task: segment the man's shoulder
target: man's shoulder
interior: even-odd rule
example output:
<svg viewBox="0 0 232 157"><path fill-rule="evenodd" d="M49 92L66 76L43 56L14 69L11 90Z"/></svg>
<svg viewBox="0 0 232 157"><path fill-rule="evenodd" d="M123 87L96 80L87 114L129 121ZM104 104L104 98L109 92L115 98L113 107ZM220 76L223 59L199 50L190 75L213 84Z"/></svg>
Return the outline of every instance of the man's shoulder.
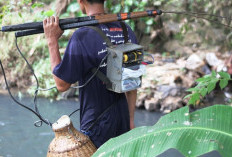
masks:
<svg viewBox="0 0 232 157"><path fill-rule="evenodd" d="M73 33L72 38L73 38L77 40L88 40L93 39L96 33L95 34L94 30L86 26L84 27L79 28Z"/></svg>

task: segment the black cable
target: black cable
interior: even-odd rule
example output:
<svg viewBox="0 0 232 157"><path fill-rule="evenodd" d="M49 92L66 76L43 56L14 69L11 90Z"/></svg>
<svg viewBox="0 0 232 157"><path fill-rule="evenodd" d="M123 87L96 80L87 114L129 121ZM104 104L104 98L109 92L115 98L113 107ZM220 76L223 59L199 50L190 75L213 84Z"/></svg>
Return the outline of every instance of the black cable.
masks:
<svg viewBox="0 0 232 157"><path fill-rule="evenodd" d="M16 46L18 51L24 60L27 64L27 65L31 71L36 81L36 89L34 95L34 103L35 111L32 109L22 104L15 99L12 95L10 91L9 87L7 83L5 74L4 69L1 62L0 61L1 67L3 72L6 85L9 93L12 98L16 103L32 112L41 120L35 122L34 125L37 127L43 126L42 125L43 122L50 126L52 126L52 123L48 120L43 118L39 112L39 110L37 104L37 99L38 91L40 90L45 91L50 90L57 87L52 87L48 89L40 89L39 86L39 82L37 76L36 76L32 67L19 48L17 41L17 36L16 38ZM97 73L104 61L107 57L110 54L107 54L101 61L96 71L83 85L75 87L71 87L74 88L82 88L88 84L93 78ZM75 113L81 109L78 109L74 111L68 116L70 117Z"/></svg>
<svg viewBox="0 0 232 157"><path fill-rule="evenodd" d="M37 101L36 97L38 92L37 89L38 91L39 85L38 78L36 76L33 69L27 60L22 53L18 46L17 40L17 36L16 39L16 46L18 51L24 60L27 64L27 65L31 71L31 72L34 76L36 80L36 89L34 98L35 108L36 112L39 113L38 108L36 103Z"/></svg>
<svg viewBox="0 0 232 157"><path fill-rule="evenodd" d="M70 117L75 113L81 109L78 109L74 111L70 114L69 113L69 117Z"/></svg>
<svg viewBox="0 0 232 157"><path fill-rule="evenodd" d="M71 87L77 89L85 87L95 76L99 70L103 63L106 58L108 57L109 53L106 54L106 55L101 61L97 69L93 75L82 85L80 86Z"/></svg>
<svg viewBox="0 0 232 157"><path fill-rule="evenodd" d="M230 28L232 28L232 26L221 23L215 20L212 20L204 17L196 16L197 15L204 15L213 16L218 18L222 18L229 19L231 21L232 19L228 17L219 16L205 13L200 13L190 12L186 12L182 11L184 12L170 11L163 11L163 13L172 14L181 14L191 16L197 18L202 19L213 22L214 23L216 23L224 26Z"/></svg>
<svg viewBox="0 0 232 157"><path fill-rule="evenodd" d="M0 59L0 64L4 78L7 89L10 96L17 104L26 109L30 111L36 115L40 120L47 124L51 126L51 123L49 121L42 119L40 115L32 109L24 105L15 99L10 90L10 88L7 81L5 73L1 60Z"/></svg>
<svg viewBox="0 0 232 157"><path fill-rule="evenodd" d="M34 95L34 103L35 111L40 117L40 121L38 121L35 123L35 127L36 126L38 127L42 125L42 122L46 122L45 121L49 123L45 123L51 126L52 122L51 124L48 120L45 120L41 115L38 108L37 103L37 98L39 86L39 82L37 76L36 76L32 67L22 53L18 46L17 41L17 36L16 38L16 46L18 51L24 60L27 64L27 65L31 71L31 72L33 75L36 81L36 89ZM40 125L36 125L39 123L40 123Z"/></svg>

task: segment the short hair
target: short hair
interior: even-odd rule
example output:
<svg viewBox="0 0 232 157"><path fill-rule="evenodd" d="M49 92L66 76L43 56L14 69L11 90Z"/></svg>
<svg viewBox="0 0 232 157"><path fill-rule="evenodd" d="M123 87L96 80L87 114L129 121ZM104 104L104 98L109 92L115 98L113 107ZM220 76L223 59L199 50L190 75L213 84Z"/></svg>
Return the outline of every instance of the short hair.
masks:
<svg viewBox="0 0 232 157"><path fill-rule="evenodd" d="M106 0L87 0L88 2L92 4L95 3L100 3L104 4L104 1Z"/></svg>

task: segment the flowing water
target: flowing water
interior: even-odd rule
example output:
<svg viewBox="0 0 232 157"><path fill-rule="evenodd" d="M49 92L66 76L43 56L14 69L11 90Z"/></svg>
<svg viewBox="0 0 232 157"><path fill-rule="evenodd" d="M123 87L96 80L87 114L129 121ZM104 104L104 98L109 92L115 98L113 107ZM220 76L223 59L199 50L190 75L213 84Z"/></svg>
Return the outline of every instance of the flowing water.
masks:
<svg viewBox="0 0 232 157"><path fill-rule="evenodd" d="M32 113L17 105L9 96L5 95L0 95L0 157L45 157L47 152L48 145L54 137L54 133L52 131L50 127L45 124L39 128L34 127L33 123L38 120ZM79 107L79 103L75 100L68 100L54 101L52 102L47 99L40 98L38 101L40 112L45 118L50 120L51 122L55 122L61 116L67 114L67 115ZM145 126L154 125L163 114L156 112L150 112L143 110L136 110L135 115L135 122L136 126ZM170 149L157 157L183 157L179 152L173 149ZM76 112L71 118L75 127L78 129L79 127L79 112ZM33 103L32 98L23 98L21 101L30 107L34 107L29 105ZM217 152L212 152L202 156L203 157L221 157Z"/></svg>

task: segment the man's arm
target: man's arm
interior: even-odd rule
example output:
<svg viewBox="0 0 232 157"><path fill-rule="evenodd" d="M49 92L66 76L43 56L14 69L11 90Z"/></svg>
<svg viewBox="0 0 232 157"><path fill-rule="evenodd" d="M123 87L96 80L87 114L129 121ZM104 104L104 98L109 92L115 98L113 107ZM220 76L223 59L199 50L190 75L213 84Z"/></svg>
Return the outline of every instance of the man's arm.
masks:
<svg viewBox="0 0 232 157"><path fill-rule="evenodd" d="M134 115L136 102L137 96L137 90L132 90L134 91L130 91L125 93L126 95L127 100L128 104L129 111L130 117L130 129L131 129L135 128L134 121Z"/></svg>
<svg viewBox="0 0 232 157"><path fill-rule="evenodd" d="M58 41L62 34L63 34L63 30L60 29L59 24L59 18L57 17L51 16L53 17L48 18L43 21L43 24L45 36L47 40L49 50L51 66L51 70L53 71L53 70L61 61L61 57L60 55ZM72 85L60 79L54 75L53 76L54 79L58 90L62 92L67 90Z"/></svg>

